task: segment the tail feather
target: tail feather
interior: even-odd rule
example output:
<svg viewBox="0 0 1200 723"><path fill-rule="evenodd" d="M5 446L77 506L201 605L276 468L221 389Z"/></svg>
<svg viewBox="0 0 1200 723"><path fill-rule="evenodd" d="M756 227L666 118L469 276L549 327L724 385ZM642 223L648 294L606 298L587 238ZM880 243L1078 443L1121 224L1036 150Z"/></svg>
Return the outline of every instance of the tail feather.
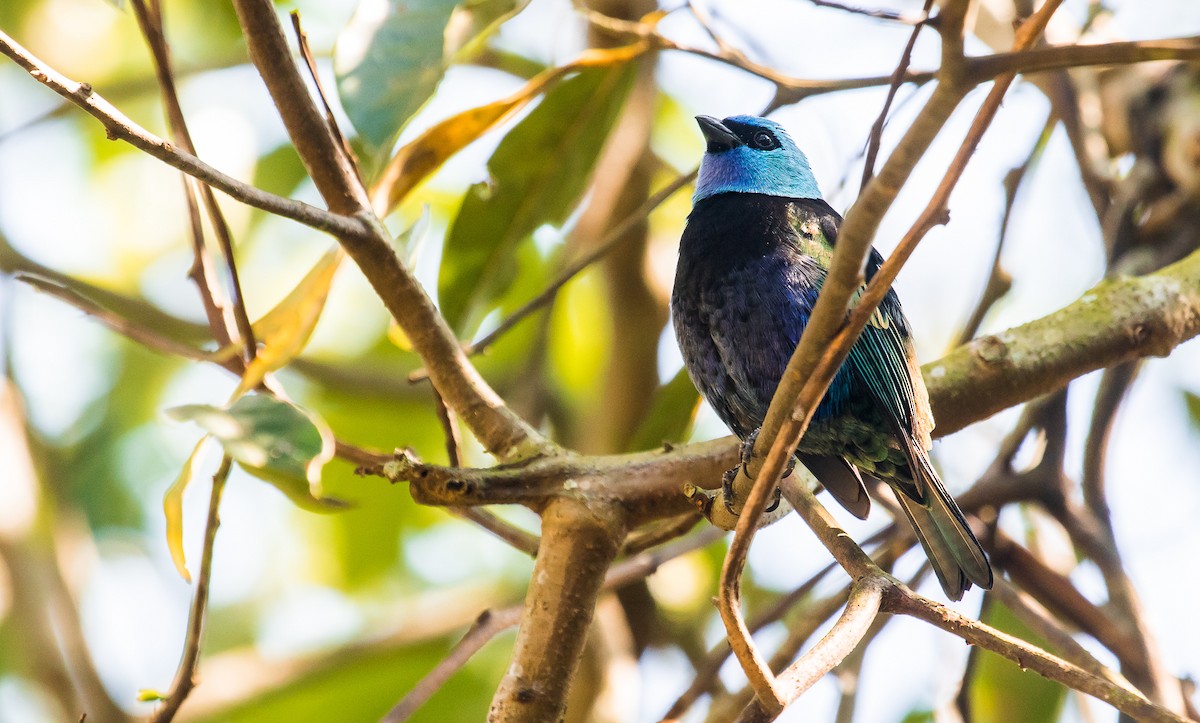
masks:
<svg viewBox="0 0 1200 723"><path fill-rule="evenodd" d="M948 597L957 601L973 583L985 589L991 589L993 578L992 571L986 555L967 523L962 512L944 487L924 454L918 456L918 463L913 471L917 489L922 493L923 500L915 499L903 490L897 489L897 496L919 539Z"/></svg>
<svg viewBox="0 0 1200 723"><path fill-rule="evenodd" d="M798 459L839 503L854 516L866 520L870 510L871 502L857 468L841 457L822 456L805 453L797 453Z"/></svg>

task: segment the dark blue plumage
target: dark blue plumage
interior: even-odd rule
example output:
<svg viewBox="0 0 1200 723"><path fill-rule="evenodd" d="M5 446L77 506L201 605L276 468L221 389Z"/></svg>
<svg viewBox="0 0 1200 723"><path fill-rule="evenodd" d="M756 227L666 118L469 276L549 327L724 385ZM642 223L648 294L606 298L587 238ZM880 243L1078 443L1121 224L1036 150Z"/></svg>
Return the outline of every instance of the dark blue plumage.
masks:
<svg viewBox="0 0 1200 723"><path fill-rule="evenodd" d="M720 121L701 115L699 121L708 145L699 174L692 212L682 238L671 307L676 333L690 377L724 422L743 440L760 427L773 394L810 315L827 272L841 218L822 198L805 156L776 122L741 115ZM906 321L895 292L890 291L830 385L796 454L838 501L858 517L866 517L870 504L859 472L882 479L894 489L948 596L957 600L972 583L990 588L992 576L988 560L929 462L928 451L933 422ZM873 249L865 272L869 281L883 260Z"/></svg>

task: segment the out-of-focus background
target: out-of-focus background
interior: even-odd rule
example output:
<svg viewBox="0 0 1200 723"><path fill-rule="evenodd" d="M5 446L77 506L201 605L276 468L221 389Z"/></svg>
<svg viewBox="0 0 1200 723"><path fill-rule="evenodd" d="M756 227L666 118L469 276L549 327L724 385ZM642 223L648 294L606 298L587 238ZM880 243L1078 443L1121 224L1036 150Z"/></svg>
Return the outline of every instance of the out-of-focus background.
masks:
<svg viewBox="0 0 1200 723"><path fill-rule="evenodd" d="M224 404L238 381L219 368L149 351L62 301L0 276L0 342L5 372L25 402L19 411L6 391L0 431L0 722L73 720L70 686L60 659L89 657L104 693L128 714L150 713L138 691L167 689L180 654L192 589L176 572L168 552L162 501L201 432L162 413L180 404ZM439 660L481 610L520 602L533 562L468 522L413 502L405 488L353 473L353 465L335 459L324 471L324 491L351 504L345 512L317 513L300 509L276 489L235 468L223 501L199 686L182 712L190 720L375 720ZM0 270L66 275L123 301L131 317L193 339L205 316L187 274L193 255L178 172L104 135L102 127L6 61L0 63ZM612 294L615 264L594 267L566 286L552 309L515 328L476 363L517 410L575 448L612 452L631 446L640 412L613 411L621 392L645 396L676 376L682 363L665 317L678 238L690 205L685 189L652 213L646 247L621 264L641 275L623 304ZM1170 673L1200 673L1200 585L1192 573L1200 546L1200 445L1187 394L1200 392L1200 349L1193 341L1144 364L1117 418L1107 462L1112 519L1126 564ZM319 414L343 441L382 450L410 446L426 459L445 461L442 432L426 385L405 380L420 365L357 270L348 264L337 274L321 321L300 361L277 375L293 400ZM932 231L897 281L923 363L953 347L989 273L1005 207L1004 178L1037 147L1051 108L1041 88L1018 80L951 200L951 222ZM199 0L170 0L164 8L182 103L201 158L262 188L320 205L245 51L230 5ZM1001 259L1013 285L984 318L979 333L998 331L1048 314L1079 297L1106 274L1103 233L1062 126L1053 129L1018 190ZM166 134L153 67L130 10L99 0L7 0L0 4L0 28L71 79L87 82L131 118L158 134ZM700 2L722 38L783 74L818 80L890 74L911 28L796 0ZM725 635L710 601L725 546L719 543L666 564L645 586L670 638L654 640L620 679L617 719L656 720L693 679L691 656ZM515 92L542 67L570 62L590 43L587 24L566 0L534 0L488 40L488 51L449 68L436 92L398 136L402 145L442 118ZM652 133L644 180L655 188L695 166L704 147L691 116L758 113L774 95L771 83L705 57L663 52L653 73ZM960 640L900 618L886 627L865 658L855 722L922 720L950 698L969 650ZM887 91L878 87L816 96L774 113L807 153L828 201L843 212L857 196L865 140ZM565 256L596 241L587 204L607 190L601 177L594 193L504 249L458 328L469 338L485 331L552 279ZM404 250L431 294L449 288L443 253L467 189L489 177L488 159L534 104L454 157L388 219L394 230L425 224L419 247ZM258 318L285 296L332 243L315 231L221 199L233 232L250 317ZM1200 5L1191 0L1067 0L1050 29L1049 41L1073 42L1086 22L1088 41L1179 37L1200 34ZM794 516L760 533L751 552L747 604L793 589L829 560ZM416 720L480 720L508 662L512 632L487 645L418 714ZM885 221L875 244L886 254L926 203L987 89L984 85L957 111ZM1014 408L939 441L934 452L949 488L958 493L981 475L1021 411ZM308 0L279 6L299 10L327 89L338 88L334 66L354 54L353 3ZM1103 600L1102 577L1036 508L1009 507L1001 526L1069 573L1081 590ZM1110 721L1117 716L1104 705L1022 680L1031 720ZM1070 390L1067 472L1078 478L1099 373L1075 381ZM212 458L184 498L184 549L198 560ZM842 687L830 675L787 711L784 720L832 720ZM660 31L686 45L715 47L694 15L667 2ZM882 140L886 155L931 86L905 85ZM681 442L728 433L703 406ZM916 45L913 68L936 69L940 43L928 30ZM1104 111L1092 73L1080 84L1092 125ZM885 523L879 512L868 524L840 517L860 540ZM534 530L537 517L513 508L500 514ZM1122 151L1107 169L1117 178L1135 163ZM918 570L920 555L908 555L896 567L902 579ZM731 661L721 679L732 690L745 680ZM974 590L955 608L977 615L981 598ZM916 15L920 2L872 2ZM629 327L649 324L640 346L628 343ZM486 458L468 439L467 462L484 465ZM785 635L778 623L761 633L765 645ZM970 54L1001 51L972 36ZM570 120L579 126L605 108L586 108ZM562 157L549 147L538 164ZM935 580L921 589L940 598Z"/></svg>

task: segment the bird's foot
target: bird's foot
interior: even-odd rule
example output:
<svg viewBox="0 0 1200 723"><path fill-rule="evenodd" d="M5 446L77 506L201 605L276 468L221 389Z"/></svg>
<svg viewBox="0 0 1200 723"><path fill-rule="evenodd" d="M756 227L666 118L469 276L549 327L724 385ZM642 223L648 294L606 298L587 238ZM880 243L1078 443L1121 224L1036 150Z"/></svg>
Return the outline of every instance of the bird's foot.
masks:
<svg viewBox="0 0 1200 723"><path fill-rule="evenodd" d="M737 514L734 504L736 494L734 488L734 482L740 470L748 479L754 479L750 473L749 466L754 456L754 446L762 427L754 429L740 445L740 465L725 472L722 479L722 496L727 510L732 514ZM773 500L764 512L769 513L777 509L781 500L781 490L777 487L774 491ZM791 473L795 463L794 456L789 461L784 477Z"/></svg>
<svg viewBox="0 0 1200 723"><path fill-rule="evenodd" d="M734 506L735 493L733 484L741 467L733 467L725 472L722 477L722 499L727 510L731 514L736 516L738 514Z"/></svg>
<svg viewBox="0 0 1200 723"><path fill-rule="evenodd" d="M742 467L735 467L728 470L723 474L722 481L722 498L726 508L729 513L735 515L739 514L735 508L734 501L736 497L733 483ZM776 487L773 494L773 500L769 506L764 510L764 514L773 512L779 507L781 500L781 489Z"/></svg>
<svg viewBox="0 0 1200 723"><path fill-rule="evenodd" d="M741 466L747 477L753 478L749 472L749 465L754 456L754 448L757 439L761 431L761 426L752 431L741 444L740 457ZM797 461L794 455L788 458L787 466L784 471L781 478L785 478L791 474Z"/></svg>
<svg viewBox="0 0 1200 723"><path fill-rule="evenodd" d="M782 497L782 493L781 488L777 487L774 489L773 500L770 505L764 510L764 514L768 514L774 512L780 505Z"/></svg>
<svg viewBox="0 0 1200 723"><path fill-rule="evenodd" d="M748 467L754 456L754 447L757 439L761 431L761 427L753 430L741 444L740 453L740 462L742 470L746 473L747 477L750 477Z"/></svg>

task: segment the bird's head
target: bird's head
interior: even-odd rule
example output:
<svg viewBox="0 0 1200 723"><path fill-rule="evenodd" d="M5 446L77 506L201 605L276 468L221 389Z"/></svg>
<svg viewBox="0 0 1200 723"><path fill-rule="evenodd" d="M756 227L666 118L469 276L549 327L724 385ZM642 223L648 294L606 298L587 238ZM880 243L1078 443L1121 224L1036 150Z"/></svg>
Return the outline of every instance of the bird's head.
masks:
<svg viewBox="0 0 1200 723"><path fill-rule="evenodd" d="M744 115L730 117L721 121L709 116L699 115L696 119L706 140L706 152L702 160L693 199L693 204L716 194L730 192L753 193L793 198L821 199L821 194L807 159L781 125L766 118Z"/></svg>

